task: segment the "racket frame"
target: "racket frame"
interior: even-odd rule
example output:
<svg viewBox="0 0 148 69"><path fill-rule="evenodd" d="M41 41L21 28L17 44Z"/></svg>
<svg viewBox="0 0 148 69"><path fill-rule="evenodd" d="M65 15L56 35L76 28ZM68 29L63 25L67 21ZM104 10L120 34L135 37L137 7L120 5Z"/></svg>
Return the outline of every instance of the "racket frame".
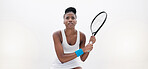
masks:
<svg viewBox="0 0 148 69"><path fill-rule="evenodd" d="M101 11L103 12L98 13L92 21L90 27L91 31L93 36L95 36L97 33L101 28L104 24L107 18L107 14L105 11ZM106 14L106 15L104 20L101 25L97 30L98 31L92 32L92 25L95 19L101 14L104 13Z"/></svg>

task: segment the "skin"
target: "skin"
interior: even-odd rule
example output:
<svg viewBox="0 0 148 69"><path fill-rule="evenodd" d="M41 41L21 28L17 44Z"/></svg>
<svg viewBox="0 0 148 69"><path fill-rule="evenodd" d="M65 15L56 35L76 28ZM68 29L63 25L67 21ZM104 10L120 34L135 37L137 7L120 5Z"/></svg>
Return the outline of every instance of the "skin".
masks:
<svg viewBox="0 0 148 69"><path fill-rule="evenodd" d="M77 24L76 16L73 12L69 12L65 14L64 17L64 23L66 27L64 31L65 31L66 38L69 45L74 45L76 43L77 37L77 32L75 28L76 23ZM63 39L62 36L61 31L56 31L55 33L54 31L53 37L55 49L57 56L61 63L64 63L74 59L75 58L77 58L77 55L75 53L65 54L62 46ZM81 48L83 50L84 54L80 56L81 60L84 62L87 58L89 54L88 50L89 51L91 51L93 49L93 45L95 42L96 40L94 36L91 36L89 42L92 41L93 43L93 44L89 44L89 43L85 46L86 39L85 34L84 35L81 31L80 34L80 41L79 48ZM75 67L77 68L72 68L75 69L83 69L80 67Z"/></svg>

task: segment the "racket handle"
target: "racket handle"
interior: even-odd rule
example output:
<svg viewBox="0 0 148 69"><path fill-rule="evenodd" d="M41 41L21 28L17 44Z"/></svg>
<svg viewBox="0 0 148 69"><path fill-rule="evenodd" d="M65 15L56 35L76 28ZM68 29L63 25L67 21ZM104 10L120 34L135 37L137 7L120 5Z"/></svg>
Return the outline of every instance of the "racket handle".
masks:
<svg viewBox="0 0 148 69"><path fill-rule="evenodd" d="M92 41L90 41L90 44L92 44Z"/></svg>

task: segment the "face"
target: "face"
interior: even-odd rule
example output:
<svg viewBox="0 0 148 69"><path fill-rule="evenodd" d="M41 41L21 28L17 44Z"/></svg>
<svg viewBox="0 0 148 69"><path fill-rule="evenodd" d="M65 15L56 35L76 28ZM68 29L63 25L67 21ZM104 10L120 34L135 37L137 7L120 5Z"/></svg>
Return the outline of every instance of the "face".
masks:
<svg viewBox="0 0 148 69"><path fill-rule="evenodd" d="M67 28L75 28L76 22L77 24L76 16L73 12L69 12L65 14L64 17L64 23L66 27Z"/></svg>

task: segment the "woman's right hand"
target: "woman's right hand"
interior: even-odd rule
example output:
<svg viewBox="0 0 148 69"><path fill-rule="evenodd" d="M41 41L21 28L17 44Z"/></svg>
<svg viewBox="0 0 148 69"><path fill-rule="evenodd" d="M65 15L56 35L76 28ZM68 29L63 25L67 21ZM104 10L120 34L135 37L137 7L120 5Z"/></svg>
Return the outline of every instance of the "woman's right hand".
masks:
<svg viewBox="0 0 148 69"><path fill-rule="evenodd" d="M90 44L94 44L96 41L96 40L95 36L91 36L89 42Z"/></svg>
<svg viewBox="0 0 148 69"><path fill-rule="evenodd" d="M90 52L93 48L93 44L89 44L91 43L88 44L82 49L84 53L86 52Z"/></svg>

